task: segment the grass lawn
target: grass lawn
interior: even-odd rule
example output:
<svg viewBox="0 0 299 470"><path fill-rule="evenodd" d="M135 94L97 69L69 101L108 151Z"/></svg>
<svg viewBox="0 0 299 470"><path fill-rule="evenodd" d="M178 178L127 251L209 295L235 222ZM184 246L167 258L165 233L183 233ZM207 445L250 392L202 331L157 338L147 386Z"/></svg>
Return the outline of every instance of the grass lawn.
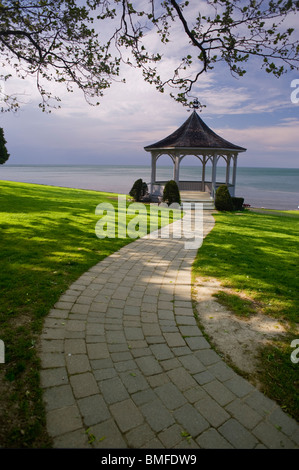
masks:
<svg viewBox="0 0 299 470"><path fill-rule="evenodd" d="M0 315L0 339L5 342L5 364L0 364L0 447L49 447L51 443L45 431L45 418L41 391L39 387L39 361L35 346L41 332L44 318L69 285L88 269L132 240L128 238L120 239L96 238L95 226L100 217L94 212L99 203L110 203L117 209L117 195L106 193L0 181L0 256L1 262L0 285L1 292ZM290 362L290 345L298 319L298 239L299 219L292 217L245 212L241 214L216 214L217 224L200 249L194 267L195 274L217 277L237 291L241 290L260 303L264 313L290 322L289 338L264 351L262 359L265 374L265 385L267 393L278 401L292 414L298 413L298 365ZM247 314L253 314L249 305ZM238 302L238 310L244 308ZM231 302L233 309L236 302Z"/></svg>
<svg viewBox="0 0 299 470"><path fill-rule="evenodd" d="M0 364L0 447L47 447L49 443L48 437L45 433L45 423L41 392L39 388L39 362L36 352L35 344L42 330L43 319L69 285L88 269L132 240L131 238L109 238L98 239L95 233L95 224L101 217L94 212L99 203L110 203L117 209L117 195L97 192L19 183L0 181L0 241L1 245L0 258L1 262L0 285L1 294L0 313L0 338L5 344L5 364Z"/></svg>
<svg viewBox="0 0 299 470"><path fill-rule="evenodd" d="M270 397L274 399L292 416L299 420L299 363L293 363L290 357L292 352L291 341L298 338L299 300L299 218L286 212L256 213L252 211L246 211L239 213L215 213L216 225L212 232L208 235L198 253L194 266L194 276L212 277L221 280L223 286L233 288L235 295L224 294L218 295L218 300L237 314L243 311L248 315L253 315L256 308L264 314L269 315L288 325L288 334L279 341L273 343L262 351L260 361L263 372L261 378L265 393ZM242 292L249 300L243 301L237 294Z"/></svg>

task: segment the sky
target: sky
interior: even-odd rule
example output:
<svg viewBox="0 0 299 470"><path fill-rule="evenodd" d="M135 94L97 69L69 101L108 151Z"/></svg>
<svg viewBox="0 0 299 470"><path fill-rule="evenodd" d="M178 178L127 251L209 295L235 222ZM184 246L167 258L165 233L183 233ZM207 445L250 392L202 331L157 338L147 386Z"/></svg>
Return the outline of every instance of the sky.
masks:
<svg viewBox="0 0 299 470"><path fill-rule="evenodd" d="M89 106L79 91L68 93L62 85L51 85L62 100L61 109L52 110L51 114L43 113L38 106L39 99L34 78L24 80L12 79L6 86L8 91L19 93L22 101L21 108L16 114L8 113L0 115L0 125L4 131L10 158L6 165L150 165L150 154L144 151L144 147L167 136L179 127L190 115L187 109L172 99L166 90L163 95L157 91L154 86L144 82L140 70L128 67L124 71L127 84L114 82L107 91L98 107ZM248 150L239 155L238 165L246 167L266 167L299 168L299 71L293 71L277 79L260 69L260 65L252 60L244 77L235 79L224 64L201 76L192 94L206 105L200 116L212 130L227 140ZM161 72L167 75L177 58L181 59L184 47L183 42L173 40L161 62ZM146 40L154 46L157 42L157 35L150 32ZM169 157L161 157L161 164L170 164ZM184 36L178 25L175 38ZM186 164L195 164L190 156Z"/></svg>

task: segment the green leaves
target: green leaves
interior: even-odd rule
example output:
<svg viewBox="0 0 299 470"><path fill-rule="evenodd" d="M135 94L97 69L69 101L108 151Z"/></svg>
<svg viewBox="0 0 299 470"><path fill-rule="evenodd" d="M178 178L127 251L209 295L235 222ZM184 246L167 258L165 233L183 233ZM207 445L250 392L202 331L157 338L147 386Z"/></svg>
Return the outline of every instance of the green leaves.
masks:
<svg viewBox="0 0 299 470"><path fill-rule="evenodd" d="M48 91L48 82L64 83L69 91L75 86L81 90L89 104L98 104L98 98L119 77L121 63L142 69L143 78L162 92L170 87L172 97L184 105L188 105L190 94L195 83L219 61L225 62L229 69L234 75L243 76L246 72L244 65L252 55L261 59L261 66L267 72L278 76L290 69L298 69L298 40L293 39L295 29L283 24L298 8L298 1L284 0L262 2L255 0L245 0L241 3L222 0L207 2L207 12L194 10L194 2L173 0L157 2L150 0L140 7L138 2L123 0L83 0L79 2L72 0L1 0L0 5L0 51L2 62L13 67L17 76L22 78L29 74L37 76L37 86L41 96L41 108L45 110L58 104L59 100ZM168 46L172 46L172 57L176 63L173 70L162 79L157 67L163 56L161 50ZM183 58L173 55L173 44L182 43L182 33L186 35L190 45ZM3 101L9 110L18 106L18 101L6 96ZM155 30L161 43L155 44L145 40Z"/></svg>

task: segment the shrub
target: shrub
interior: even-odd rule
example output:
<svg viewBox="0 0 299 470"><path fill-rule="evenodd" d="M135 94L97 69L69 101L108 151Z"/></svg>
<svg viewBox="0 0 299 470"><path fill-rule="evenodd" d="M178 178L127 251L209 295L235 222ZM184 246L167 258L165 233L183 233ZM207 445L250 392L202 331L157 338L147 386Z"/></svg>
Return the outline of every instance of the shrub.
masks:
<svg viewBox="0 0 299 470"><path fill-rule="evenodd" d="M164 188L163 195L163 202L165 202L169 205L173 204L171 203L176 203L181 204L181 201L179 189L177 183L173 180L169 180L166 184Z"/></svg>
<svg viewBox="0 0 299 470"><path fill-rule="evenodd" d="M243 210L244 198L240 197L232 197L232 201L234 210L240 211L238 210Z"/></svg>
<svg viewBox="0 0 299 470"><path fill-rule="evenodd" d="M135 181L129 193L130 196L134 198L135 201L139 202L146 193L148 189L148 187L146 183L141 180L143 179L139 179Z"/></svg>
<svg viewBox="0 0 299 470"><path fill-rule="evenodd" d="M220 211L233 211L234 209L233 205L232 198L226 185L220 185L216 192L215 203L215 208Z"/></svg>

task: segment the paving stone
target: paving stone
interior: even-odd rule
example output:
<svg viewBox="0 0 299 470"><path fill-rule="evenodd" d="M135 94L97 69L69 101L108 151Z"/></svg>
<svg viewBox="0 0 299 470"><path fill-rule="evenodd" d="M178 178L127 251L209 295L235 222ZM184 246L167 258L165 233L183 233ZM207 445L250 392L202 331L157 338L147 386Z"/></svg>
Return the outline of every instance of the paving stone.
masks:
<svg viewBox="0 0 299 470"><path fill-rule="evenodd" d="M223 406L226 405L234 399L237 397L220 382L217 380L215 380L203 385L203 387L219 404Z"/></svg>
<svg viewBox="0 0 299 470"><path fill-rule="evenodd" d="M94 370L93 373L96 380L96 381L100 381L112 378L117 376L117 372L115 368L114 367L112 368L107 368Z"/></svg>
<svg viewBox="0 0 299 470"><path fill-rule="evenodd" d="M127 343L127 340L125 334L121 331L109 331L106 333L106 337L107 343L112 344Z"/></svg>
<svg viewBox="0 0 299 470"><path fill-rule="evenodd" d="M85 354L86 352L86 344L84 339L69 339L65 340L65 353L68 354Z"/></svg>
<svg viewBox="0 0 299 470"><path fill-rule="evenodd" d="M207 340L202 336L196 336L192 337L188 337L184 339L192 351L200 350L204 349L208 349L211 347Z"/></svg>
<svg viewBox="0 0 299 470"><path fill-rule="evenodd" d="M279 408L277 408L269 415L268 419L277 429L281 429L283 433L284 433L292 439L295 437L296 433L298 434L299 429L298 428L298 424L294 419L290 417L284 412ZM299 444L299 441L296 443Z"/></svg>
<svg viewBox="0 0 299 470"><path fill-rule="evenodd" d="M170 349L168 345L164 344L155 344L150 346L150 349L158 361L169 359L173 358L174 356Z"/></svg>
<svg viewBox="0 0 299 470"><path fill-rule="evenodd" d="M254 390L254 387L247 381L241 377L236 374L234 374L232 378L228 380L225 381L225 386L230 389L233 393L239 397L244 397Z"/></svg>
<svg viewBox="0 0 299 470"><path fill-rule="evenodd" d="M46 410L53 410L59 408L63 408L75 404L74 396L73 395L72 390L69 384L58 386L48 388L44 391L43 398L45 405Z"/></svg>
<svg viewBox="0 0 299 470"><path fill-rule="evenodd" d="M174 424L165 430L159 433L158 436L160 441L162 442L166 449L170 449L175 447L177 445L182 441L182 430L180 426L176 424Z"/></svg>
<svg viewBox="0 0 299 470"><path fill-rule="evenodd" d="M216 429L211 428L201 434L195 441L199 444L200 448L207 449L231 449L233 448L231 444L230 444L220 435Z"/></svg>
<svg viewBox="0 0 299 470"><path fill-rule="evenodd" d="M73 392L76 398L81 398L93 395L99 392L99 387L98 389L97 383L92 373L88 372L80 374L74 375L70 377L70 382L72 386L73 390Z"/></svg>
<svg viewBox="0 0 299 470"><path fill-rule="evenodd" d="M188 354L192 355L192 351L186 346L182 346L184 347L176 347L172 348L172 350L175 355L179 357L182 356L186 356Z"/></svg>
<svg viewBox="0 0 299 470"><path fill-rule="evenodd" d="M68 383L68 379L67 372L65 367L56 367L58 368L49 369L45 369L40 371L40 378L41 386L42 388L58 386L59 385L63 385L67 383Z"/></svg>
<svg viewBox="0 0 299 470"><path fill-rule="evenodd" d="M145 376L148 376L156 374L157 374L163 371L157 360L152 356L148 356L146 357L141 357L136 359L136 362L140 369L141 369Z"/></svg>
<svg viewBox="0 0 299 470"><path fill-rule="evenodd" d="M205 418L195 409L195 407L188 403L177 410L174 411L173 415L178 422L183 426L184 431L186 431L194 438L196 437L205 430L209 428L209 424Z"/></svg>
<svg viewBox="0 0 299 470"><path fill-rule="evenodd" d="M102 343L89 343L91 344L87 344L87 348L88 354L89 359L102 359L109 358L110 355L106 344Z"/></svg>
<svg viewBox="0 0 299 470"><path fill-rule="evenodd" d="M110 410L113 416L121 431L124 433L134 428L135 428L143 423L144 419L142 415L137 407L131 399L129 399L119 402L110 406Z"/></svg>
<svg viewBox="0 0 299 470"><path fill-rule="evenodd" d="M232 417L239 421L242 425L251 430L262 420L262 416L254 410L241 400L237 399L232 402L226 406L226 410L230 413Z"/></svg>
<svg viewBox="0 0 299 470"><path fill-rule="evenodd" d="M89 371L91 368L89 361L89 360L86 354L81 354L71 355L71 354L66 356L66 363L69 375L70 374L75 374Z"/></svg>
<svg viewBox="0 0 299 470"><path fill-rule="evenodd" d="M192 354L188 354L188 355L179 357L179 360L184 367L188 371L192 374L196 374L205 370L205 366L194 356Z"/></svg>
<svg viewBox="0 0 299 470"><path fill-rule="evenodd" d="M208 383L214 380L215 377L207 370L203 370L205 371L198 373L193 376L196 381L197 381L199 385L203 385Z"/></svg>
<svg viewBox="0 0 299 470"><path fill-rule="evenodd" d="M129 398L128 392L119 377L113 377L115 378L108 379L101 382L99 384L102 394L107 404L111 404L122 401L125 399Z"/></svg>
<svg viewBox="0 0 299 470"><path fill-rule="evenodd" d="M64 338L65 336L64 327L63 329L53 328L45 328L41 336L43 339L50 340L56 340Z"/></svg>
<svg viewBox="0 0 299 470"><path fill-rule="evenodd" d="M275 402L271 400L258 390L254 390L251 394L244 398L244 401L252 408L263 416L267 416L273 411L277 408L277 406Z"/></svg>
<svg viewBox="0 0 299 470"><path fill-rule="evenodd" d="M148 383L139 370L132 369L127 371L120 374L121 379L124 385L130 394L136 393L136 392L148 389L149 385Z"/></svg>
<svg viewBox="0 0 299 470"><path fill-rule="evenodd" d="M163 360L160 360L160 364L163 368L165 371L169 371L175 369L179 367L181 367L181 363L175 358L171 359Z"/></svg>
<svg viewBox="0 0 299 470"><path fill-rule="evenodd" d="M161 335L161 330L159 325L157 324L153 324L143 323L142 326L143 334L146 336L157 336Z"/></svg>
<svg viewBox="0 0 299 470"><path fill-rule="evenodd" d="M156 388L155 389L155 393L158 395L160 399L169 410L174 410L178 408L187 402L186 398L184 396L177 388L173 383L169 382L167 383L162 385Z"/></svg>
<svg viewBox="0 0 299 470"><path fill-rule="evenodd" d="M203 349L194 353L194 354L204 365L208 366L216 363L220 361L221 361L221 359L220 357L214 350L210 349Z"/></svg>
<svg viewBox="0 0 299 470"><path fill-rule="evenodd" d="M191 316L181 316L177 315L176 317L176 321L179 326L191 326L197 327L197 324L195 318Z"/></svg>
<svg viewBox="0 0 299 470"><path fill-rule="evenodd" d="M192 307L188 308L177 307L176 304L177 306L178 301L175 301L175 314L178 316L189 316L194 317L194 313Z"/></svg>
<svg viewBox="0 0 299 470"><path fill-rule="evenodd" d="M54 447L54 448L63 449L74 448L79 449L83 449L90 448L90 444L88 442L88 438L86 433L84 429L80 429L75 431L64 434L60 436L58 436L53 439Z"/></svg>
<svg viewBox="0 0 299 470"><path fill-rule="evenodd" d="M51 309L48 315L48 318L55 318L63 320L67 318L68 318L69 312L70 311L62 309L54 308L52 309Z"/></svg>
<svg viewBox="0 0 299 470"><path fill-rule="evenodd" d="M172 413L166 410L165 407L160 400L156 399L145 404L140 407L140 409L146 419L148 423L155 432L159 432L163 430L173 424L174 424L174 419Z"/></svg>
<svg viewBox="0 0 299 470"><path fill-rule="evenodd" d="M150 402L156 400L157 397L153 390L150 388L148 388L148 389L140 391L132 395L132 398L136 404L137 405L139 406Z"/></svg>
<svg viewBox="0 0 299 470"><path fill-rule="evenodd" d="M84 422L86 426L89 426L105 421L111 417L107 406L102 397L98 394L83 398L78 400L78 405L81 413L83 417Z"/></svg>
<svg viewBox="0 0 299 470"><path fill-rule="evenodd" d="M68 432L73 431L82 427L82 423L81 419L80 414L76 405L72 405L66 407L49 411L47 415L47 430L50 436L54 437Z"/></svg>
<svg viewBox="0 0 299 470"><path fill-rule="evenodd" d="M148 424L146 423L145 423L131 430L126 433L126 438L128 442L129 447L139 449L143 447L148 447L147 444L151 441L155 439L155 434Z"/></svg>
<svg viewBox="0 0 299 470"><path fill-rule="evenodd" d="M196 402L195 407L199 412L213 427L217 428L226 421L230 418L230 415L214 400L210 397L206 397Z"/></svg>
<svg viewBox="0 0 299 470"><path fill-rule="evenodd" d="M100 336L104 335L105 331L104 326L102 323L97 323L93 322L91 323L89 322L86 327L86 334L89 335L96 336Z"/></svg>
<svg viewBox="0 0 299 470"><path fill-rule="evenodd" d="M124 449L128 447L125 440L118 428L113 419L108 420L93 426L89 427L89 434L93 437L92 448L115 449Z"/></svg>
<svg viewBox="0 0 299 470"><path fill-rule="evenodd" d="M240 423L234 419L230 419L218 428L219 433L229 442L230 442L233 447L239 449L251 449L255 448L259 441L247 430Z"/></svg>
<svg viewBox="0 0 299 470"><path fill-rule="evenodd" d="M190 374L182 367L170 371L167 373L172 382L182 391L185 391L192 387L194 387L198 384L196 382Z"/></svg>
<svg viewBox="0 0 299 470"><path fill-rule="evenodd" d="M144 339L142 328L138 328L134 327L136 328L124 328L124 332L126 337L128 341L133 340L140 340Z"/></svg>
<svg viewBox="0 0 299 470"><path fill-rule="evenodd" d="M163 373L154 375L148 377L147 380L149 384L153 389L160 386L170 382L170 380L166 373Z"/></svg>
<svg viewBox="0 0 299 470"><path fill-rule="evenodd" d="M48 353L63 352L64 350L64 341L61 339L55 340L50 340L42 338L41 341L41 345L40 347L42 352L44 353Z"/></svg>
<svg viewBox="0 0 299 470"><path fill-rule="evenodd" d="M46 353L40 354L41 363L41 367L45 369L48 368L64 367L65 365L65 359L63 354L55 352L56 353Z"/></svg>
<svg viewBox="0 0 299 470"><path fill-rule="evenodd" d="M274 426L269 423L264 422L260 422L253 430L252 432L267 448L272 449L294 449L295 445L286 435L282 433L282 431L278 429Z"/></svg>
<svg viewBox="0 0 299 470"><path fill-rule="evenodd" d="M202 333L200 329L196 326L189 326L181 325L180 324L179 329L183 337L191 337L196 336L194 337L201 336L202 336Z"/></svg>
<svg viewBox="0 0 299 470"><path fill-rule="evenodd" d="M186 344L180 333L176 332L174 333L164 333L164 336L168 345L170 348L175 347L181 347L179 346L185 347Z"/></svg>
<svg viewBox="0 0 299 470"><path fill-rule="evenodd" d="M208 394L200 387L196 386L195 388L191 388L183 392L185 394L184 395L189 403L194 404L200 400L208 396Z"/></svg>

